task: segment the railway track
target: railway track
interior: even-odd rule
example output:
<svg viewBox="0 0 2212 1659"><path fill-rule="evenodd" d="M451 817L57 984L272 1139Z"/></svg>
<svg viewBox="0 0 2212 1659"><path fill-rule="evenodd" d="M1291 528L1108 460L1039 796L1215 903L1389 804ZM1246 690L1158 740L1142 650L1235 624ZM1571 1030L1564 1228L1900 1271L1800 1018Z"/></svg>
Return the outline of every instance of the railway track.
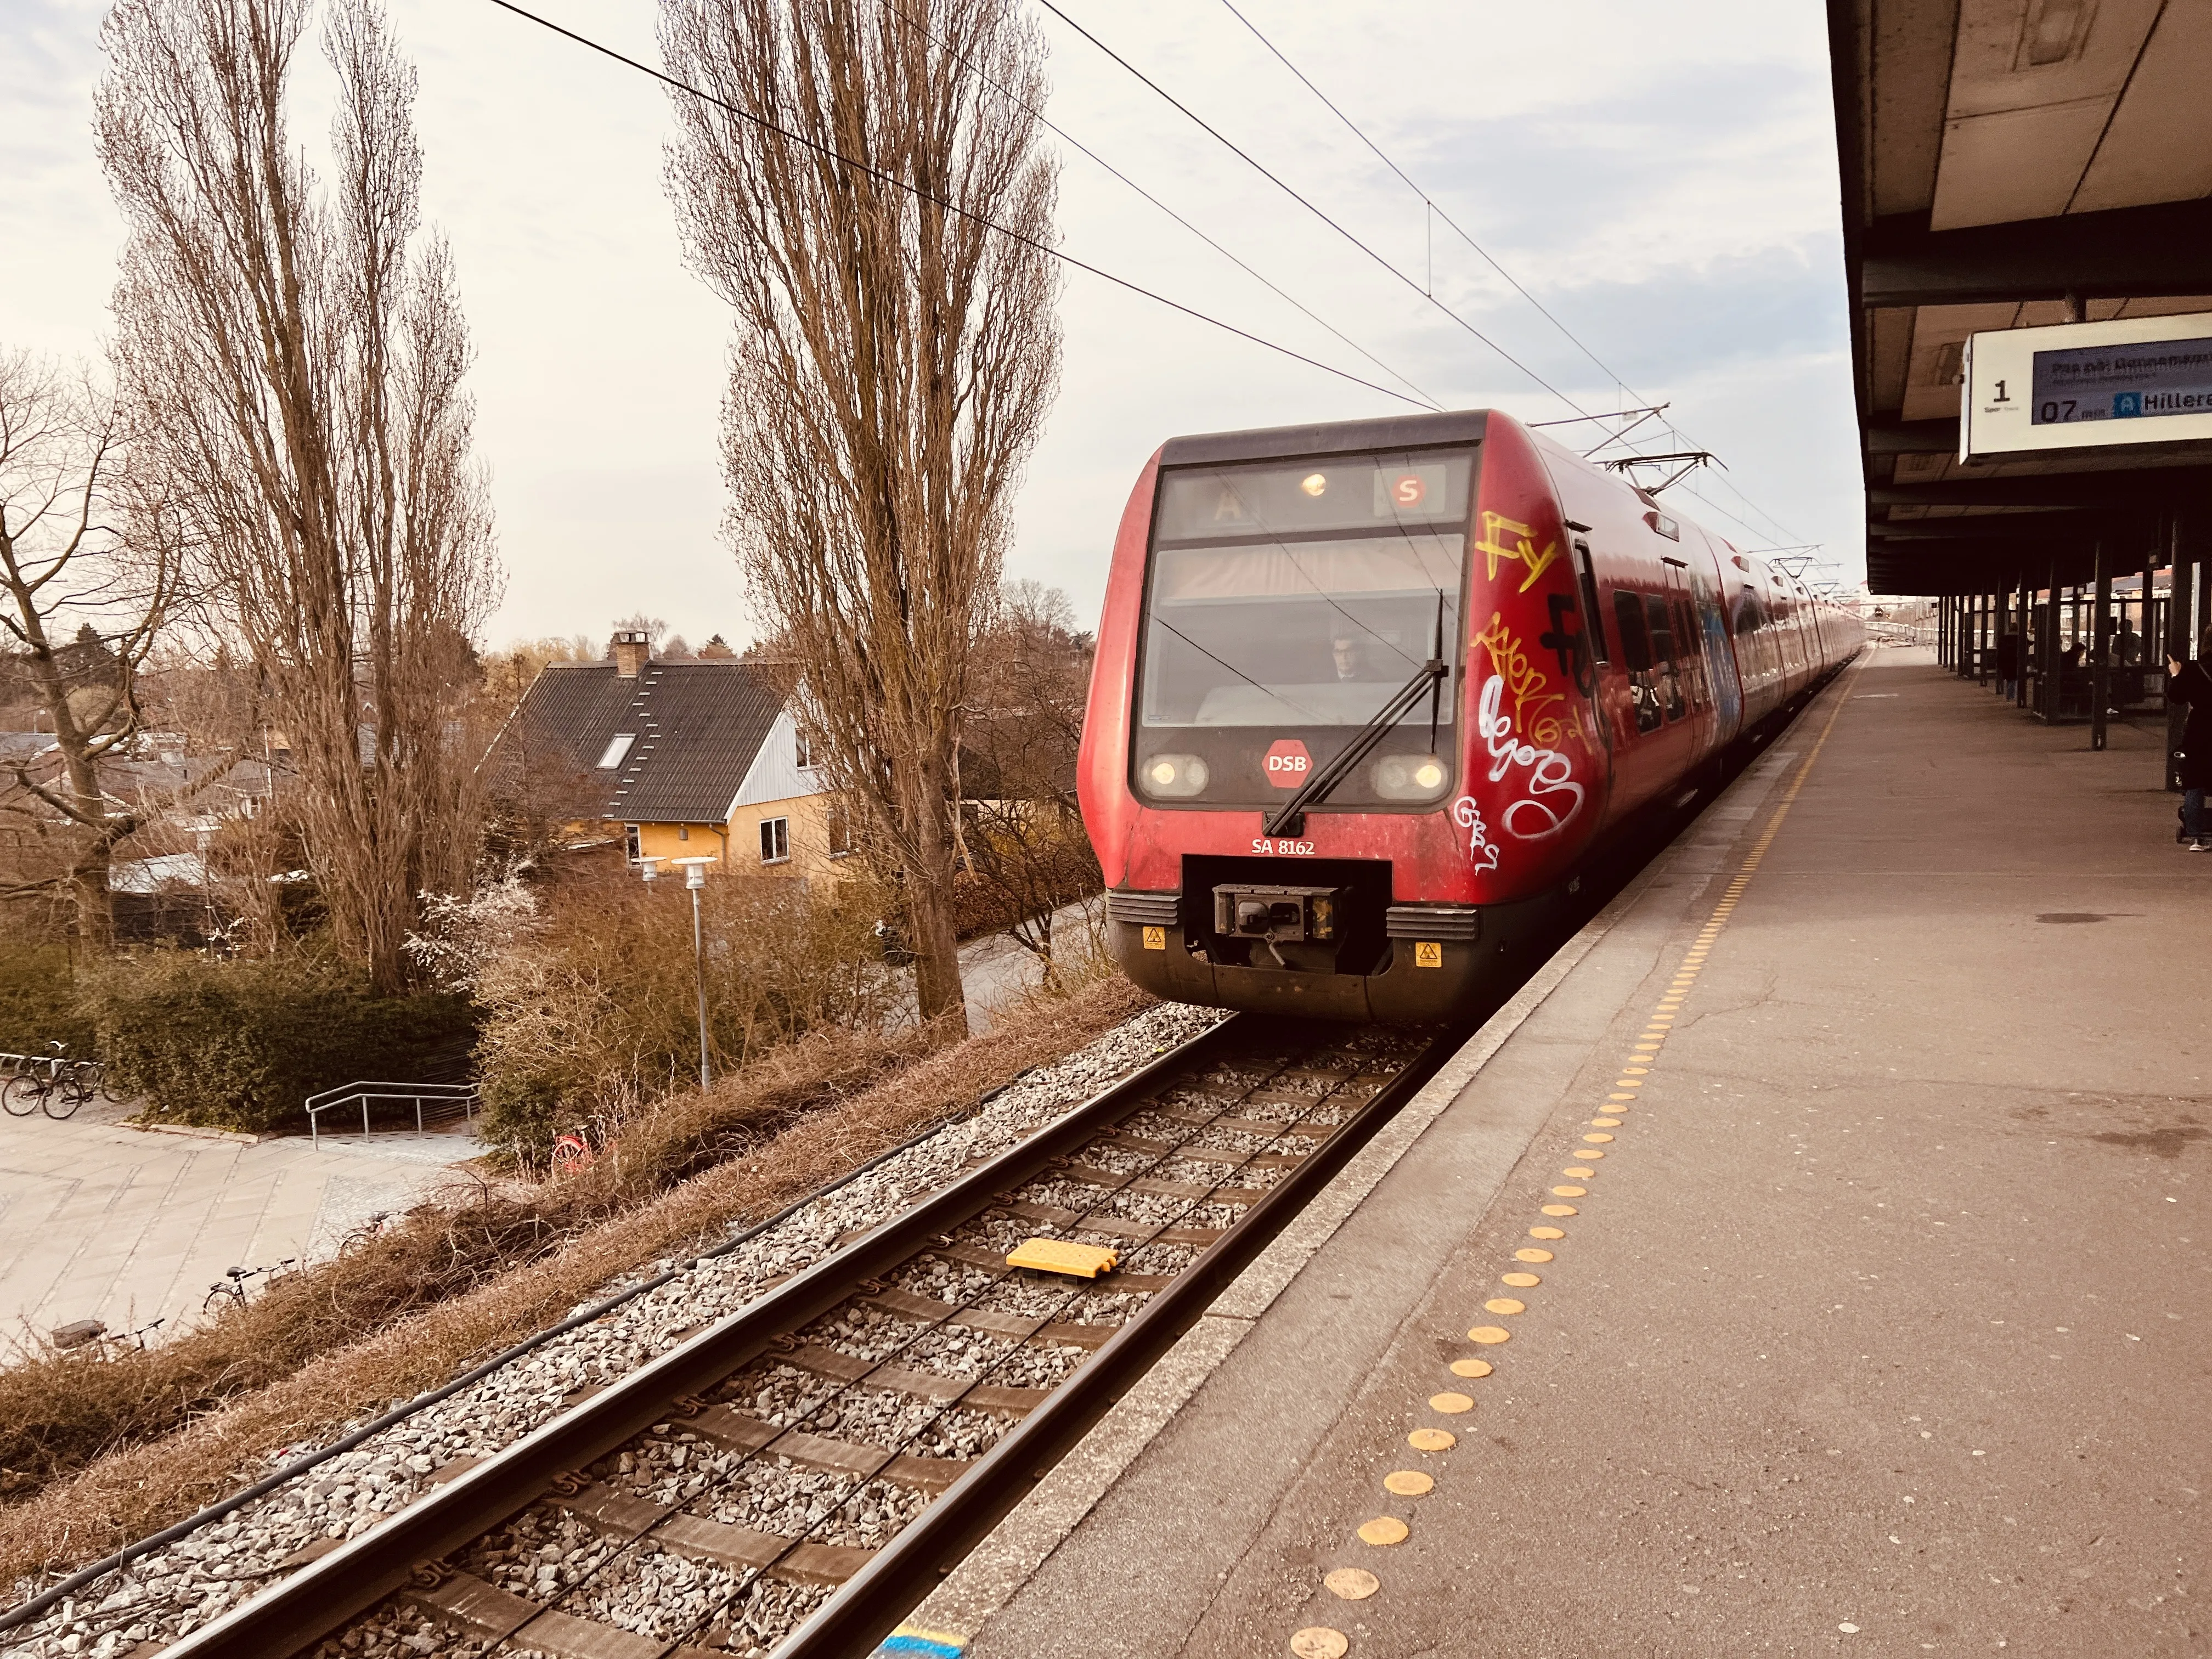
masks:
<svg viewBox="0 0 2212 1659"><path fill-rule="evenodd" d="M410 1505L162 1651L180 1659L422 1653L579 1659L825 1659L866 1654L1060 1459L1444 1060L1453 1042L1438 1033L1297 1024L1244 1015L1188 1042L613 1383L596 1390L501 1453L460 1468ZM1120 1262L1096 1280L1009 1267L1006 1255L1035 1237L1109 1247Z"/></svg>

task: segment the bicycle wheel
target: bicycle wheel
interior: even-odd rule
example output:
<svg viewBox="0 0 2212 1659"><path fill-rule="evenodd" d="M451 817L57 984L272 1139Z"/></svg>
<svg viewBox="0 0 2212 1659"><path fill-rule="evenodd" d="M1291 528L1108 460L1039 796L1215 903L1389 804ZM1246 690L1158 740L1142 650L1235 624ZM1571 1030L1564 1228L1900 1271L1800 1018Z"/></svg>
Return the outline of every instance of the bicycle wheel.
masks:
<svg viewBox="0 0 2212 1659"><path fill-rule="evenodd" d="M38 1109L43 1090L38 1079L27 1073L18 1073L7 1079L4 1087L0 1087L0 1105L9 1115L20 1117L27 1116Z"/></svg>
<svg viewBox="0 0 2212 1659"><path fill-rule="evenodd" d="M242 1307L245 1301L243 1293L226 1285L213 1285L203 1303L203 1314L215 1311L220 1304L234 1302Z"/></svg>
<svg viewBox="0 0 2212 1659"><path fill-rule="evenodd" d="M91 1096L92 1091L78 1069L72 1068L53 1080L43 1097L42 1104L46 1116L56 1121L66 1121Z"/></svg>
<svg viewBox="0 0 2212 1659"><path fill-rule="evenodd" d="M91 1062L94 1078L94 1087L100 1098L110 1104L127 1103L129 1097L112 1087L106 1076L104 1063Z"/></svg>

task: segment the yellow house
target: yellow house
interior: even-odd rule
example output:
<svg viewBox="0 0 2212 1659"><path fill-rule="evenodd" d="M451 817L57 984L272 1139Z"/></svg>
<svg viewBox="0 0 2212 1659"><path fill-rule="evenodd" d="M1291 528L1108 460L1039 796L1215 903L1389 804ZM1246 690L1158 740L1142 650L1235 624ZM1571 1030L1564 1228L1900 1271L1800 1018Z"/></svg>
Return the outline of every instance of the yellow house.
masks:
<svg viewBox="0 0 2212 1659"><path fill-rule="evenodd" d="M576 817L623 836L629 860L714 855L719 872L836 880L851 848L842 811L796 727L774 671L766 665L727 658L673 661L654 659L643 634L617 634L611 661L550 663L526 695L503 743L508 767L526 766L540 787L557 790Z"/></svg>

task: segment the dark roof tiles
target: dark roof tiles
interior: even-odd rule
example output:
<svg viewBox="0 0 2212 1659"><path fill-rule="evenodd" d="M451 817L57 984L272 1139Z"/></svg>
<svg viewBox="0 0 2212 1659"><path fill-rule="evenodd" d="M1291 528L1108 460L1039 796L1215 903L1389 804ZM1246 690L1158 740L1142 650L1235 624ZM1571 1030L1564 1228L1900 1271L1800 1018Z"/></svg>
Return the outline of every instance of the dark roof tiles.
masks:
<svg viewBox="0 0 2212 1659"><path fill-rule="evenodd" d="M785 703L766 666L742 661L647 661L635 679L623 679L611 662L550 665L526 696L510 736L541 753L559 752L583 775L600 816L634 822L705 823L723 822ZM626 732L634 739L616 769L597 768L612 738Z"/></svg>

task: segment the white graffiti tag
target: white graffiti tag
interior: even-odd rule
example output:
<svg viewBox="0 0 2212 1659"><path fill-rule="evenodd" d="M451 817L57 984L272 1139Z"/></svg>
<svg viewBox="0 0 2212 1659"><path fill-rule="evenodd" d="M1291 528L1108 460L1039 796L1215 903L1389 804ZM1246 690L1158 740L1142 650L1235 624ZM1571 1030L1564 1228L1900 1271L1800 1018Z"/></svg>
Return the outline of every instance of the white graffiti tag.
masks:
<svg viewBox="0 0 2212 1659"><path fill-rule="evenodd" d="M1571 761L1557 751L1518 741L1510 718L1500 713L1505 683L1495 674L1486 681L1480 697L1478 729L1493 761L1488 776L1495 783L1515 766L1528 768L1528 798L1515 801L1502 812L1502 827L1522 840L1542 840L1558 833L1577 815L1584 798L1583 787L1571 779ZM1524 827L1532 817L1538 821L1538 828Z"/></svg>
<svg viewBox="0 0 2212 1659"><path fill-rule="evenodd" d="M1470 832L1469 855L1477 873L1495 870L1499 866L1500 849L1487 839L1486 826L1477 802L1470 796L1462 796L1451 806L1451 816L1455 823Z"/></svg>

